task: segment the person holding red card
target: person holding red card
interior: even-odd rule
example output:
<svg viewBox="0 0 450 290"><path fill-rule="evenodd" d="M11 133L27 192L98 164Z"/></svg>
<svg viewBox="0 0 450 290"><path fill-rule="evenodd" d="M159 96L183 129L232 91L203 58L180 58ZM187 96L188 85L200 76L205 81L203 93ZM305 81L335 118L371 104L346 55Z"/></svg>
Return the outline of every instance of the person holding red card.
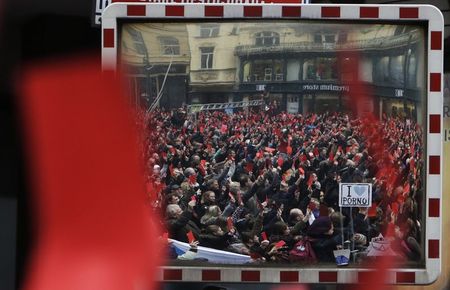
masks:
<svg viewBox="0 0 450 290"><path fill-rule="evenodd" d="M234 228L227 232L224 232L220 226L216 225L210 225L205 228L204 233L200 235L200 245L206 247L213 248L219 250L225 250L231 243L233 236L235 232Z"/></svg>
<svg viewBox="0 0 450 290"><path fill-rule="evenodd" d="M342 241L340 235L333 235L334 229L331 219L327 216L328 217L319 217L315 219L308 229L307 232L308 237L311 239L311 244L316 255L319 261L330 262L335 262L333 251L336 250L337 246L342 244Z"/></svg>
<svg viewBox="0 0 450 290"><path fill-rule="evenodd" d="M196 200L191 200L188 204L187 210L182 211L181 207L177 204L169 204L166 209L166 219L165 221L170 238L183 242L189 242L187 234L191 231L198 240L200 234L200 230L196 224L192 220L193 213L193 209L196 203Z"/></svg>

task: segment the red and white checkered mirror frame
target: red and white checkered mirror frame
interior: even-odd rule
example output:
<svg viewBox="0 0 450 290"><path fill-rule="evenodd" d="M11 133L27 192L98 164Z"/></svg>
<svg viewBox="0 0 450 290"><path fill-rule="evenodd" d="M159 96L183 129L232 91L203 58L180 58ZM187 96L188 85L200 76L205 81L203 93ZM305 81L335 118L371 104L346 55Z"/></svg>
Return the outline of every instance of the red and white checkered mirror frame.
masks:
<svg viewBox="0 0 450 290"><path fill-rule="evenodd" d="M271 4L257 3L252 4L202 3L154 3L136 2L134 3L115 3L107 7L102 16L102 67L104 71L114 71L118 63L118 19L132 20L145 19L149 20L186 19L194 20L245 19L293 19L351 20L380 21L424 21L428 23L427 47L427 140L426 154L427 162L426 189L425 268L419 269L414 268L390 269L387 284L429 284L437 280L441 270L442 245L441 241L442 189L442 123L443 101L443 39L444 21L441 13L436 7L429 5L332 5ZM260 267L246 265L242 267L219 267L215 266L201 267L184 267L164 266L159 269L159 277L161 281L172 282L230 282L239 283L243 282L256 283L364 283L364 279L371 270L366 268L336 268Z"/></svg>

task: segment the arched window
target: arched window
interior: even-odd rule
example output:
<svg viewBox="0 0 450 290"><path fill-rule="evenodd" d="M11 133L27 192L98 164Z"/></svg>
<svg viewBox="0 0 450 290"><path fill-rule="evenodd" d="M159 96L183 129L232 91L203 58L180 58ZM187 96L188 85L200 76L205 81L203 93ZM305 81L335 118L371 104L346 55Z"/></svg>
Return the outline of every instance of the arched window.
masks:
<svg viewBox="0 0 450 290"><path fill-rule="evenodd" d="M179 55L180 53L180 48L178 39L177 39L173 37L160 37L159 39L160 41L162 54L165 55Z"/></svg>
<svg viewBox="0 0 450 290"><path fill-rule="evenodd" d="M256 40L255 45L258 46L268 46L279 45L279 34L275 32L265 31L256 34Z"/></svg>

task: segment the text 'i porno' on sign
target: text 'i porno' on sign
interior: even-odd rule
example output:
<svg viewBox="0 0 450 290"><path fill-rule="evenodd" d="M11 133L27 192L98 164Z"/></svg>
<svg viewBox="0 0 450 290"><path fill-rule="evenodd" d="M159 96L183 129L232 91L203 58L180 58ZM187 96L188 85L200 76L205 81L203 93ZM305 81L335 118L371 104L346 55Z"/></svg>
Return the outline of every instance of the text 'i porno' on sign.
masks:
<svg viewBox="0 0 450 290"><path fill-rule="evenodd" d="M339 207L371 207L372 203L372 184L368 183L340 183L339 188Z"/></svg>

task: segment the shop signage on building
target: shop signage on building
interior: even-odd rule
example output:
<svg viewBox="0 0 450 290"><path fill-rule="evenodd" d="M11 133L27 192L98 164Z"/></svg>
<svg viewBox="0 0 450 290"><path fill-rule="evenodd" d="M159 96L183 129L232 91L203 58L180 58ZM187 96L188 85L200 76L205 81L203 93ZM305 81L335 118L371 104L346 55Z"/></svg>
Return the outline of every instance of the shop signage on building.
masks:
<svg viewBox="0 0 450 290"><path fill-rule="evenodd" d="M264 84L260 85L256 85L256 91L265 91L266 87L266 85Z"/></svg>
<svg viewBox="0 0 450 290"><path fill-rule="evenodd" d="M402 89L395 89L394 93L395 97L403 97L404 93L404 90Z"/></svg>
<svg viewBox="0 0 450 290"><path fill-rule="evenodd" d="M326 84L303 84L302 87L303 91L324 91L343 92L349 92L350 88L348 85L344 85Z"/></svg>

